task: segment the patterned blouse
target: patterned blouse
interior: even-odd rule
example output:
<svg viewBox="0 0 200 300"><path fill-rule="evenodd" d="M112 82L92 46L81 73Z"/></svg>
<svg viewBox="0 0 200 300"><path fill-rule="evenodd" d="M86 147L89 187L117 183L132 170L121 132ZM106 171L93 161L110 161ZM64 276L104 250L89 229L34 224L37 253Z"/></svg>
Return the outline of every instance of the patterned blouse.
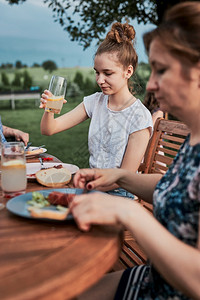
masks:
<svg viewBox="0 0 200 300"><path fill-rule="evenodd" d="M197 247L198 237L200 202L200 143L193 146L189 146L189 135L185 141L171 166L157 185L155 190L153 199L154 209L154 216L164 227L181 241L193 247ZM139 299L177 299L188 299L188 298L168 284L152 265L151 268L146 270L146 275L142 282Z"/></svg>

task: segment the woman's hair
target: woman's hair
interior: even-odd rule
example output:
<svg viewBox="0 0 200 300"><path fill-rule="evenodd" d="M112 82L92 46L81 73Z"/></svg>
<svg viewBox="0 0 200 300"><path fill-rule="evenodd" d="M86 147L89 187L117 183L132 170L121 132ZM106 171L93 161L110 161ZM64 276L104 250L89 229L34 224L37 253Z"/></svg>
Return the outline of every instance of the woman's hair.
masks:
<svg viewBox="0 0 200 300"><path fill-rule="evenodd" d="M113 23L111 30L108 32L106 37L102 43L100 45L97 50L95 54L95 56L107 52L113 53L113 52L117 53L117 56L119 61L125 70L130 64L131 65L133 66L133 70L135 71L138 61L138 57L134 47L135 31L133 27L127 23L123 24L116 22L117 23Z"/></svg>
<svg viewBox="0 0 200 300"><path fill-rule="evenodd" d="M196 65L200 60L200 2L183 2L176 5L169 9L166 14L163 21L160 26L150 32L145 34L143 38L146 50L149 52L150 44L155 38L160 40L163 46L174 56L187 68Z"/></svg>
<svg viewBox="0 0 200 300"><path fill-rule="evenodd" d="M155 94L147 91L145 95L143 103L145 106L146 107L148 108L151 113L152 114L159 109L159 105L157 100L156 99L154 95Z"/></svg>

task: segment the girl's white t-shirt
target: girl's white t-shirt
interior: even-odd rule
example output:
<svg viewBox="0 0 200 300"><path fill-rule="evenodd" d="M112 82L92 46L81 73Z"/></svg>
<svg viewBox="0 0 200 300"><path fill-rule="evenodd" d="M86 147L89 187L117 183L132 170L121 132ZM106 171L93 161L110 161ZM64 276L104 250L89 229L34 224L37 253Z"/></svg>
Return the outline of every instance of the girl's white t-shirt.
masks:
<svg viewBox="0 0 200 300"><path fill-rule="evenodd" d="M138 98L131 106L130 106L120 111L113 111L108 108L108 96L98 92L84 98L83 102L88 116L91 119L88 136L88 144L90 156L89 163L91 168L111 168L120 167L125 153L129 137L131 133L147 128L149 129L151 135L153 130L152 117L149 111Z"/></svg>

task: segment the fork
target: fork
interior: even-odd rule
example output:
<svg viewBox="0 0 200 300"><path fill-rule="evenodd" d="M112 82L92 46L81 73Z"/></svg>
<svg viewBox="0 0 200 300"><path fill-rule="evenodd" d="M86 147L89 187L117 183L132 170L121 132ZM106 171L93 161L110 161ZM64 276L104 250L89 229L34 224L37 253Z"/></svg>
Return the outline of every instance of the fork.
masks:
<svg viewBox="0 0 200 300"><path fill-rule="evenodd" d="M28 148L31 146L32 142L28 142L26 148L25 146L25 151L28 151Z"/></svg>
<svg viewBox="0 0 200 300"><path fill-rule="evenodd" d="M41 165L41 169L45 169L42 158L39 157L39 160Z"/></svg>

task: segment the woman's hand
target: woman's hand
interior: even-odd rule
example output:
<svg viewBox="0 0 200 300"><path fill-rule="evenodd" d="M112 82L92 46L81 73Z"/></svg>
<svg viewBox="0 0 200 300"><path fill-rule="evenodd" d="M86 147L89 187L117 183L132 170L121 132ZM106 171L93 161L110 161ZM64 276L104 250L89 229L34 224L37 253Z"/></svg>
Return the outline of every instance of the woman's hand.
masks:
<svg viewBox="0 0 200 300"><path fill-rule="evenodd" d="M40 101L40 105L39 108L41 108L45 109L47 101L49 97L52 97L52 93L48 90L46 90L42 93ZM64 99L63 102L64 103L68 102Z"/></svg>
<svg viewBox="0 0 200 300"><path fill-rule="evenodd" d="M120 223L120 219L119 215L122 214L126 215L126 208L130 206L126 205L125 206L125 202L132 202L130 201L118 196L112 196L108 194L104 193L96 192L92 192L94 193L89 193L75 196L73 200L69 206L70 210L72 213L78 226L81 230L88 231L93 224L115 225Z"/></svg>
<svg viewBox="0 0 200 300"><path fill-rule="evenodd" d="M77 172L74 177L73 182L75 187L89 190L101 188L99 187L106 187L111 185L117 181L120 177L123 172L122 169L97 169L93 168L95 169L82 169Z"/></svg>
<svg viewBox="0 0 200 300"><path fill-rule="evenodd" d="M26 146L29 140L29 134L20 130L13 128L8 127L3 125L3 132L6 138L7 137L14 137L16 141L23 141L25 145Z"/></svg>
<svg viewBox="0 0 200 300"><path fill-rule="evenodd" d="M29 134L25 132L15 129L14 132L14 134L16 141L20 141L22 140L24 142L25 146L26 146L29 140Z"/></svg>

